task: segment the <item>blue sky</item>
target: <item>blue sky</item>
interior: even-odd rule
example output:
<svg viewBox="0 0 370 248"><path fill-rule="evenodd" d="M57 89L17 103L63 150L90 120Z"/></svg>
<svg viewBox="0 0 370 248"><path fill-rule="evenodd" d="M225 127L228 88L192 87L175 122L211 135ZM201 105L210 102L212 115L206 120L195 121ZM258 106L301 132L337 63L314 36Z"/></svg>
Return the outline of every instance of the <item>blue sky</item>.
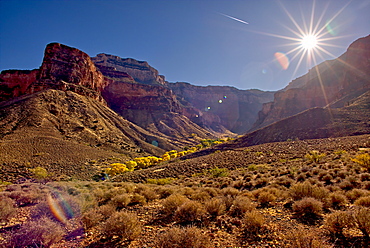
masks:
<svg viewBox="0 0 370 248"><path fill-rule="evenodd" d="M293 79L305 74L314 64L340 56L354 40L370 34L370 0L319 0L315 1L305 0L242 0L136 0L108 1L66 0L62 1L0 0L0 70L9 69L34 69L41 65L45 46L51 42L59 42L79 49L92 56L101 53L113 54L121 57L147 61L171 82L187 82L197 85L228 85L243 89L277 90L283 88ZM309 31L310 22L319 31L322 26L321 47L320 53L313 51L315 60L307 61L306 57L299 54L295 55L299 50L289 52L300 46L299 41L293 41L288 38L298 38L301 29L305 34L305 25ZM289 64L285 61L284 67L276 61L276 52L284 55Z"/></svg>

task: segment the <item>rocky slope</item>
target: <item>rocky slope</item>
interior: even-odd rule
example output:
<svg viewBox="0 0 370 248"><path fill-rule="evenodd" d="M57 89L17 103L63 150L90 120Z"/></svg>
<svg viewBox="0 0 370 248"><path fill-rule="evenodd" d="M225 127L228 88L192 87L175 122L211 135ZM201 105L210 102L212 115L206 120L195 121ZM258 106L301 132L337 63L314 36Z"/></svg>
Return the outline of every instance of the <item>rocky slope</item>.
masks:
<svg viewBox="0 0 370 248"><path fill-rule="evenodd" d="M258 90L240 90L233 87L225 86L209 86L205 87L192 85L188 83L181 83L167 83L168 87L173 90L177 97L183 104L192 106L199 110L199 114L191 116L192 120L197 123L202 122L203 125L209 126L216 130L221 126L235 133L244 133L249 130L257 119L258 113L261 109L263 104L272 100L274 92L266 92Z"/></svg>
<svg viewBox="0 0 370 248"><path fill-rule="evenodd" d="M370 36L359 39L352 43L344 54L335 60L326 61L321 64L314 67L305 75L293 81L284 89L274 94L274 102L264 104L263 108L259 114L258 119L251 130L255 130L308 109L316 107L323 107L346 97L347 101L357 97L370 89L370 65L369 61L370 55ZM337 103L336 107L343 107L346 103L346 101L342 101Z"/></svg>

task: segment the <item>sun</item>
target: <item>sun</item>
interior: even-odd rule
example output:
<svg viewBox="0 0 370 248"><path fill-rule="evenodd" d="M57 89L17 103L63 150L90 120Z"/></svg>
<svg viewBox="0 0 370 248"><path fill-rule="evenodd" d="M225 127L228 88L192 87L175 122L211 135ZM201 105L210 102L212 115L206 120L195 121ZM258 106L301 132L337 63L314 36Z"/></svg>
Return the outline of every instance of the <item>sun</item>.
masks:
<svg viewBox="0 0 370 248"><path fill-rule="evenodd" d="M306 50L311 50L317 47L318 43L318 39L317 36L313 35L304 35L301 40L301 47Z"/></svg>

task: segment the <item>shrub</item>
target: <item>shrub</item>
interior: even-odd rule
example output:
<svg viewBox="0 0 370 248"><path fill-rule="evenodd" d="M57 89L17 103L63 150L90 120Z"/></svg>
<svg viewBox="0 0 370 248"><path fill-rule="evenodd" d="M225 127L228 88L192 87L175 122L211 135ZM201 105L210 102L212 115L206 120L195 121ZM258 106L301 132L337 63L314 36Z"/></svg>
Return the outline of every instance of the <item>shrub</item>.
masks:
<svg viewBox="0 0 370 248"><path fill-rule="evenodd" d="M36 179L46 179L49 175L49 174L45 168L41 167L37 167L33 169L29 169L33 174Z"/></svg>
<svg viewBox="0 0 370 248"><path fill-rule="evenodd" d="M125 207L129 204L130 204L131 200L131 199L130 195L126 194L121 194L123 195L118 195L111 199L111 202L116 208L121 209Z"/></svg>
<svg viewBox="0 0 370 248"><path fill-rule="evenodd" d="M159 179L147 179L147 183L150 184L163 185L170 184L177 179L173 178L161 178Z"/></svg>
<svg viewBox="0 0 370 248"><path fill-rule="evenodd" d="M347 198L346 196L342 194L337 192L334 192L329 194L325 202L325 207L331 207L335 209L340 209L344 207L348 202Z"/></svg>
<svg viewBox="0 0 370 248"><path fill-rule="evenodd" d="M208 170L207 174L209 174L213 177L224 177L228 176L229 172L227 168L218 168L217 166L215 167L214 167L209 170Z"/></svg>
<svg viewBox="0 0 370 248"><path fill-rule="evenodd" d="M165 232L157 236L156 247L161 248L165 248L169 247L174 248L207 248L212 246L212 245L208 236L202 233L201 229L194 227L188 227L184 228L172 227Z"/></svg>
<svg viewBox="0 0 370 248"><path fill-rule="evenodd" d="M353 215L357 228L362 232L366 239L369 239L370 229L370 209L368 208L362 207L358 207L360 208L356 209Z"/></svg>
<svg viewBox="0 0 370 248"><path fill-rule="evenodd" d="M146 202L146 198L143 196L137 193L136 193L134 194L133 194L131 198L130 205L144 205Z"/></svg>
<svg viewBox="0 0 370 248"><path fill-rule="evenodd" d="M164 200L163 205L163 212L168 216L173 214L184 202L188 200L188 198L182 195L178 194L173 194Z"/></svg>
<svg viewBox="0 0 370 248"><path fill-rule="evenodd" d="M15 204L15 202L11 199L9 197L0 195L0 210L1 208L0 215L0 223L5 222L11 218L16 214L17 210L14 206Z"/></svg>
<svg viewBox="0 0 370 248"><path fill-rule="evenodd" d="M355 162L366 169L370 171L370 154L366 153L363 153L358 155L353 159L351 160Z"/></svg>
<svg viewBox="0 0 370 248"><path fill-rule="evenodd" d="M276 200L276 196L268 192L263 192L258 196L257 200L261 206L262 207L266 207L268 206Z"/></svg>
<svg viewBox="0 0 370 248"><path fill-rule="evenodd" d="M289 229L284 236L285 245L286 247L297 248L297 247L302 248L327 248L332 247L324 242L320 236L318 235L316 231L311 228L310 230L300 227L298 227L293 229Z"/></svg>
<svg viewBox="0 0 370 248"><path fill-rule="evenodd" d="M319 216L320 218L323 211L323 203L315 199L315 198L306 197L296 202L295 202L292 207L295 214L300 219L309 221L312 220L316 220Z"/></svg>
<svg viewBox="0 0 370 248"><path fill-rule="evenodd" d="M10 239L9 244L10 247L49 247L54 244L61 240L65 234L63 228L58 224L50 219L46 217L41 217L43 218L33 221L27 222L20 227L20 229L13 233Z"/></svg>
<svg viewBox="0 0 370 248"><path fill-rule="evenodd" d="M370 196L365 196L358 198L354 203L355 205L360 206L366 207L370 207Z"/></svg>
<svg viewBox="0 0 370 248"><path fill-rule="evenodd" d="M81 221L85 229L89 229L97 225L102 221L104 217L103 216L98 209L94 208L96 209L92 209L84 213L81 217Z"/></svg>
<svg viewBox="0 0 370 248"><path fill-rule="evenodd" d="M303 182L305 183L298 183L294 185L290 188L290 194L293 199L294 200L298 200L302 199L306 197L311 197L316 199L321 200L325 199L329 192L326 188L313 185L308 182Z"/></svg>
<svg viewBox="0 0 370 248"><path fill-rule="evenodd" d="M117 212L112 215L106 222L103 226L103 230L102 231L106 236L110 237L117 236L122 239L129 240L133 240L140 235L141 231L141 226L135 214L122 211L121 212Z"/></svg>
<svg viewBox="0 0 370 248"><path fill-rule="evenodd" d="M315 163L319 163L322 158L326 156L326 154L324 153L320 153L319 151L315 151L315 150L313 151L309 151L311 152L307 153L305 157L310 161Z"/></svg>
<svg viewBox="0 0 370 248"><path fill-rule="evenodd" d="M215 217L223 214L226 210L226 206L224 202L221 198L212 198L205 203L205 207L207 211L211 216Z"/></svg>
<svg viewBox="0 0 370 248"><path fill-rule="evenodd" d="M252 211L247 213L246 213L242 219L242 225L241 230L243 235L248 239L255 239L257 238L259 234L263 233L265 230L265 219L262 214L256 211Z"/></svg>
<svg viewBox="0 0 370 248"><path fill-rule="evenodd" d="M342 237L343 235L343 229L346 228L351 228L353 225L353 220L352 216L349 212L343 211L339 211L329 214L325 219L324 226L330 233L336 237Z"/></svg>
<svg viewBox="0 0 370 248"><path fill-rule="evenodd" d="M177 221L183 223L190 222L201 221L205 215L205 210L202 204L191 200L187 200L177 209L175 213L175 217Z"/></svg>
<svg viewBox="0 0 370 248"><path fill-rule="evenodd" d="M233 202L233 204L230 209L230 215L234 216L238 216L240 217L245 213L251 211L255 209L255 205L248 197L242 196L238 196Z"/></svg>
<svg viewBox="0 0 370 248"><path fill-rule="evenodd" d="M359 198L361 197L370 195L370 192L368 190L358 189L353 189L349 191L346 194L347 198L352 202L354 202Z"/></svg>

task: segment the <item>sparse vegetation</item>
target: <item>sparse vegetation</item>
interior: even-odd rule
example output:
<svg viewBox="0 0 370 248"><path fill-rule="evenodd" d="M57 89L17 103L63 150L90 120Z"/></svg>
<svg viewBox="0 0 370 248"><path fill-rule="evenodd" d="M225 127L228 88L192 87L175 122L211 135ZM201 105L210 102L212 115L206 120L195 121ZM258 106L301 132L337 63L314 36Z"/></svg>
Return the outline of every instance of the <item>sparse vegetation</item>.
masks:
<svg viewBox="0 0 370 248"><path fill-rule="evenodd" d="M369 173L355 161L351 159L358 155L358 150L343 146L340 153L334 149L326 150L322 147L309 147L325 152L326 156L317 162L307 161L306 154L308 149L302 149L299 153L291 148L284 150L280 144L274 149L275 143L262 150L264 146L248 147L249 151L224 151L213 153L198 160L176 160L170 163L162 163L159 168L146 168L113 176L115 181L84 182L78 181L50 182L43 180L18 184L3 185L0 193L2 214L0 229L1 245L16 246L15 243L28 244L28 238L23 241L17 233L27 234L43 221L56 230L55 237L42 227L33 232L37 246L53 245L67 247L72 247L77 244L82 247L98 245L109 247L210 247L217 245L221 247L350 247L361 248L368 241L369 231ZM60 214L55 215L50 206L58 206ZM125 175L126 182L120 182L118 176ZM24 213L28 213L28 218L20 218ZM292 142L289 146L300 143ZM113 159L108 162L118 161Z"/></svg>

